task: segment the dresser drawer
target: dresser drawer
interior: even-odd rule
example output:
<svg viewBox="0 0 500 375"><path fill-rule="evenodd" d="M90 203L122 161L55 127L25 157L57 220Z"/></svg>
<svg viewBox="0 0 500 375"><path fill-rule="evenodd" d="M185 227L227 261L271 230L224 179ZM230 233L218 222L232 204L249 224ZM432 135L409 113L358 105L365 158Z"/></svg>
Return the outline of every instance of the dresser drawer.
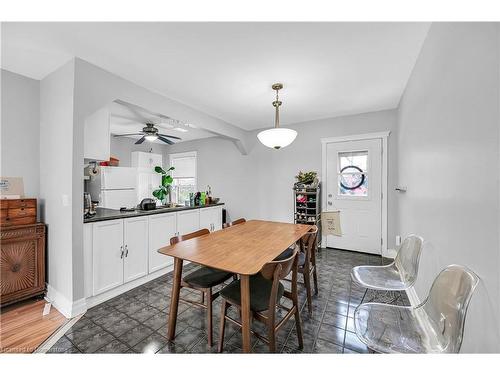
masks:
<svg viewBox="0 0 500 375"><path fill-rule="evenodd" d="M0 225L3 226L11 226L20 225L35 224L36 222L36 216L25 216L27 217L22 217L12 218L10 217L0 218Z"/></svg>
<svg viewBox="0 0 500 375"><path fill-rule="evenodd" d="M9 209L18 208L36 208L36 199L14 199L12 200L8 200L8 207Z"/></svg>
<svg viewBox="0 0 500 375"><path fill-rule="evenodd" d="M13 219L23 217L31 216L36 217L36 208L26 208L22 207L20 208L9 208L8 211L8 217L12 218Z"/></svg>

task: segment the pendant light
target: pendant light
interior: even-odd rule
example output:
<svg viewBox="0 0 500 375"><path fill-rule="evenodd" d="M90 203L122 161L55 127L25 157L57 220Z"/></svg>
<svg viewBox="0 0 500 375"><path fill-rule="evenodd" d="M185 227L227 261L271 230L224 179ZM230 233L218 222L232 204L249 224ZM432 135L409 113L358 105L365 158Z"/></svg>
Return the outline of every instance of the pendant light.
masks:
<svg viewBox="0 0 500 375"><path fill-rule="evenodd" d="M272 89L276 91L276 100L272 104L275 108L275 127L271 129L266 130L259 132L257 136L260 142L264 145L271 148L278 149L285 147L289 145L296 139L297 133L295 130L286 128L279 128L279 108L282 103L279 99L278 94L279 90L283 88L283 84L279 83L272 84Z"/></svg>

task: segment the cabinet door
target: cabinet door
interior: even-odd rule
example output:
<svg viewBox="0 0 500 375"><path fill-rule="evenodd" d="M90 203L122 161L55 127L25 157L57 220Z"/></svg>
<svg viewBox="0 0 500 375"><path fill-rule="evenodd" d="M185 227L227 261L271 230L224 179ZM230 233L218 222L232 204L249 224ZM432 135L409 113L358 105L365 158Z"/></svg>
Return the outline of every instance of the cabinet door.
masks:
<svg viewBox="0 0 500 375"><path fill-rule="evenodd" d="M107 106L100 109L86 118L84 128L84 158L95 160L109 160L110 154L110 110Z"/></svg>
<svg viewBox="0 0 500 375"><path fill-rule="evenodd" d="M91 223L84 224L83 238L84 260L84 292L85 298L91 297L93 294L92 283L93 285L93 270L92 263L93 259L92 248L92 236L93 224Z"/></svg>
<svg viewBox="0 0 500 375"><path fill-rule="evenodd" d="M173 264L173 258L165 255L159 254L157 250L170 244L170 238L175 236L177 230L176 217L176 213L169 213L165 214L149 215L149 272L151 273L158 270Z"/></svg>
<svg viewBox="0 0 500 375"><path fill-rule="evenodd" d="M213 216L213 224L214 230L221 230L222 228L222 210L224 206L217 206L212 208Z"/></svg>
<svg viewBox="0 0 500 375"><path fill-rule="evenodd" d="M93 236L92 240L93 246L93 295L99 294L123 284L123 220L111 220L95 223L93 225Z"/></svg>
<svg viewBox="0 0 500 375"><path fill-rule="evenodd" d="M199 209L192 209L194 210L181 211L177 212L177 232L181 235L189 233L196 231L200 228L200 214Z"/></svg>
<svg viewBox="0 0 500 375"><path fill-rule="evenodd" d="M199 228L202 229L206 228L207 229L211 231L213 231L213 226L212 226L214 222L213 220L214 216L213 212L213 208L201 208L199 211Z"/></svg>
<svg viewBox="0 0 500 375"><path fill-rule="evenodd" d="M124 267L124 281L125 283L147 275L148 271L148 240L149 236L148 225L148 217L135 217L135 218L124 219L124 251L125 251L123 267Z"/></svg>

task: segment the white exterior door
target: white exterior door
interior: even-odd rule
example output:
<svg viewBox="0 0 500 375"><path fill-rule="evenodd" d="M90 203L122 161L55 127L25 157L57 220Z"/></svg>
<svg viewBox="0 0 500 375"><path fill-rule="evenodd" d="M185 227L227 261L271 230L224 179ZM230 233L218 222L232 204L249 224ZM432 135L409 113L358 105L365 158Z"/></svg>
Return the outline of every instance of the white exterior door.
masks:
<svg viewBox="0 0 500 375"><path fill-rule="evenodd" d="M125 283L139 278L148 274L148 217L135 217L135 218L124 219L124 237L123 241L124 245L124 260L123 264L124 270L124 281Z"/></svg>
<svg viewBox="0 0 500 375"><path fill-rule="evenodd" d="M184 235L196 231L200 229L200 210L194 209L196 210L192 210L182 211L177 212L177 231L179 235Z"/></svg>
<svg viewBox="0 0 500 375"><path fill-rule="evenodd" d="M177 217L175 212L174 213L158 214L149 216L149 272L153 272L173 264L173 258L157 253L159 248L170 245L170 238L175 236L177 230L176 217Z"/></svg>
<svg viewBox="0 0 500 375"><path fill-rule="evenodd" d="M326 211L340 211L340 224L342 232L342 236L327 235L327 247L358 251L376 254L381 254L382 246L382 139L377 139L362 140L328 143L326 147L326 195Z"/></svg>
<svg viewBox="0 0 500 375"><path fill-rule="evenodd" d="M93 224L92 246L93 256L93 295L99 294L123 284L123 220L114 220L99 222Z"/></svg>

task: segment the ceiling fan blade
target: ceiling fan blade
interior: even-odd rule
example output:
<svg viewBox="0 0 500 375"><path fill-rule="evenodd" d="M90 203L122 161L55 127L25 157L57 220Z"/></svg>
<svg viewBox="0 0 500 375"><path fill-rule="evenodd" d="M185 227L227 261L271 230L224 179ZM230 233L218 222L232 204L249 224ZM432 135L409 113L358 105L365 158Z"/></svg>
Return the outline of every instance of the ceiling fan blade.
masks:
<svg viewBox="0 0 500 375"><path fill-rule="evenodd" d="M158 134L158 135L163 137L175 139L180 140L182 139L176 136L166 135L162 134Z"/></svg>
<svg viewBox="0 0 500 375"><path fill-rule="evenodd" d="M170 139L165 138L161 135L158 135L158 139L170 145L172 145L175 143L169 140Z"/></svg>
<svg viewBox="0 0 500 375"><path fill-rule="evenodd" d="M117 137L129 136L138 135L144 135L141 133L130 133L126 134L115 134L112 136Z"/></svg>
<svg viewBox="0 0 500 375"><path fill-rule="evenodd" d="M146 139L145 136L142 136L139 140L134 143L137 144L142 144L145 140Z"/></svg>

